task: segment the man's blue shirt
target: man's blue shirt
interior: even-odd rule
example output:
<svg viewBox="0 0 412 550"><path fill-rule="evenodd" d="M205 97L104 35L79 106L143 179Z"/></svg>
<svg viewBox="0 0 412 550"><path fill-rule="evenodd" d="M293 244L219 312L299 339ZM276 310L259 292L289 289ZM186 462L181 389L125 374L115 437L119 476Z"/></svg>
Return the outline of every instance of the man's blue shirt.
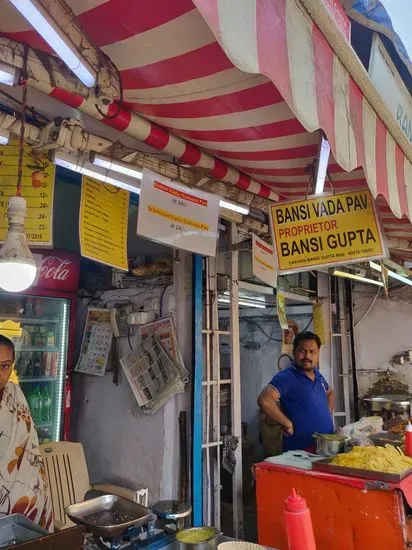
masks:
<svg viewBox="0 0 412 550"><path fill-rule="evenodd" d="M283 411L293 424L295 434L291 436L284 435L283 444L284 451L300 449L306 449L314 445L315 441L312 436L315 432L322 433L334 433L334 428L331 414L328 407L327 393L329 389L329 385L318 369L314 369L315 378L313 381L300 369L295 364L281 371L274 376L269 385L276 389L280 396L280 403Z"/></svg>

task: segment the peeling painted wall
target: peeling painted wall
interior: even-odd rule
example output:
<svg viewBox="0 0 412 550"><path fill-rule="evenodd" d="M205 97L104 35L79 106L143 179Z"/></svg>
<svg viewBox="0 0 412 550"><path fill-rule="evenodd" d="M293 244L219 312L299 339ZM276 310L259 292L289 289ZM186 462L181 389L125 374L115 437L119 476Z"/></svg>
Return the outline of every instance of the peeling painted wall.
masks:
<svg viewBox="0 0 412 550"><path fill-rule="evenodd" d="M406 350L412 349L412 303L388 301L378 298L367 315L359 322L374 298L374 294L367 290L364 285L358 285L354 296L355 312L355 324L358 323L355 329L355 343L357 366L358 370L375 370L379 369L386 370L393 355ZM359 395L362 396L366 391L377 379L378 373L358 372ZM398 377L403 383L408 384L412 393L412 365L407 363L394 369Z"/></svg>

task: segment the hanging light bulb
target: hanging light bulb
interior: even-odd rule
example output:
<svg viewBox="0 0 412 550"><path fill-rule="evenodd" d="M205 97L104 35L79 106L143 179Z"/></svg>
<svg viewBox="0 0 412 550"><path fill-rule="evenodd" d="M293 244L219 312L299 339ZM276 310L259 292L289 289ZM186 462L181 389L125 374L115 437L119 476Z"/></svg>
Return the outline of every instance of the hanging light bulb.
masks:
<svg viewBox="0 0 412 550"><path fill-rule="evenodd" d="M30 287L33 283L36 277L36 264L27 243L24 224L27 209L25 199L18 196L14 196L9 199L8 206L8 232L6 236L5 241L0 251L0 287L4 290L11 292L20 292Z"/></svg>
<svg viewBox="0 0 412 550"><path fill-rule="evenodd" d="M11 292L20 292L30 287L33 283L36 277L36 264L27 243L24 224L27 211L26 200L20 196L21 190L24 149L25 117L27 98L27 80L23 80L22 108L19 147L19 152L16 195L10 198L8 202L8 231L6 235L4 243L0 250L0 287L4 290Z"/></svg>

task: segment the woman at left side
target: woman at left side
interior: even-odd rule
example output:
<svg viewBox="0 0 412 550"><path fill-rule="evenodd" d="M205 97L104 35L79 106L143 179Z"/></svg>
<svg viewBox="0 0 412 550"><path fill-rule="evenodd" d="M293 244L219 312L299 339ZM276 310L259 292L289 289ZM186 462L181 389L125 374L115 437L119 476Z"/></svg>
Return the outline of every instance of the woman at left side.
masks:
<svg viewBox="0 0 412 550"><path fill-rule="evenodd" d="M22 514L48 531L53 532L53 517L51 500L44 465L40 453L37 435L27 402L22 391L19 386L10 380L15 360L15 347L11 340L0 334L0 517L17 513Z"/></svg>

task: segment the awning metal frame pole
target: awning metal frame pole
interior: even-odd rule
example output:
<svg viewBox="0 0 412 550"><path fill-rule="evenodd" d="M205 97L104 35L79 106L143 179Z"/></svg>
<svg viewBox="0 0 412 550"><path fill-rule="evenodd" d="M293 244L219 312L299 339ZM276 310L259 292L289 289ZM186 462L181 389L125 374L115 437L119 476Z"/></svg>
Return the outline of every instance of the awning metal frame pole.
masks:
<svg viewBox="0 0 412 550"><path fill-rule="evenodd" d="M349 340L350 334L348 331L348 320L346 300L345 284L343 280L339 278L338 283L339 314L341 338L342 370L343 379L344 401L344 407L346 415L346 422L350 424L351 418L350 396L349 394L350 390L349 383L349 374L351 367L350 362L351 360L349 350L350 344Z"/></svg>
<svg viewBox="0 0 412 550"><path fill-rule="evenodd" d="M194 351L193 355L194 359L193 372L193 407L192 430L192 488L193 526L201 526L203 523L203 484L202 461L202 393L203 357L203 339L202 335L203 315L203 258L199 255L193 255L193 335Z"/></svg>
<svg viewBox="0 0 412 550"><path fill-rule="evenodd" d="M231 361L231 407L232 435L238 438L239 443L235 451L235 456L236 462L233 477L233 536L238 539L243 539L243 490L242 467L242 437L241 414L241 387L240 364L240 341L239 318L239 254L235 246L238 242L238 231L236 223L232 223L230 227L230 247L231 251L230 272L230 333Z"/></svg>
<svg viewBox="0 0 412 550"><path fill-rule="evenodd" d="M342 406L344 410L339 410L339 402L336 403L337 408L334 413L334 417L336 428L350 423L351 419L350 386L349 382L350 362L349 348L350 344L347 321L347 311L345 298L344 283L343 279L330 277L330 295L334 289L335 295L336 314L331 312L330 322L332 328L334 324L337 332L332 331L331 336L331 354L332 376L332 385L337 392L342 383L343 399Z"/></svg>
<svg viewBox="0 0 412 550"><path fill-rule="evenodd" d="M212 341L212 350L211 381L214 384L211 386L213 402L212 409L212 441L215 443L213 461L213 484L214 526L220 530L221 526L221 442L222 443L220 410L220 345L219 324L218 301L217 274L217 263L216 258L209 258L210 270L210 289L212 302L211 315Z"/></svg>
<svg viewBox="0 0 412 550"><path fill-rule="evenodd" d="M204 488L203 500L204 508L204 522L219 529L221 525L221 447L223 443L221 429L220 391L221 387L220 368L220 337L229 333L219 330L218 294L217 283L217 262L215 258L207 258L205 264L205 288L204 319L205 329L203 329L204 352L203 393L203 443L202 441ZM224 383L231 383L226 379Z"/></svg>
<svg viewBox="0 0 412 550"><path fill-rule="evenodd" d="M210 420L211 398L211 336L213 332L211 325L211 310L213 298L211 288L211 270L210 257L205 260L205 321L206 332L204 339L204 344L205 370L203 374L203 381L202 408L204 416L204 421L202 446L204 486L205 488L203 496L204 507L205 513L204 520L207 525L211 525L212 521L212 503L213 498L211 484L211 453L210 449L213 443L210 438Z"/></svg>

